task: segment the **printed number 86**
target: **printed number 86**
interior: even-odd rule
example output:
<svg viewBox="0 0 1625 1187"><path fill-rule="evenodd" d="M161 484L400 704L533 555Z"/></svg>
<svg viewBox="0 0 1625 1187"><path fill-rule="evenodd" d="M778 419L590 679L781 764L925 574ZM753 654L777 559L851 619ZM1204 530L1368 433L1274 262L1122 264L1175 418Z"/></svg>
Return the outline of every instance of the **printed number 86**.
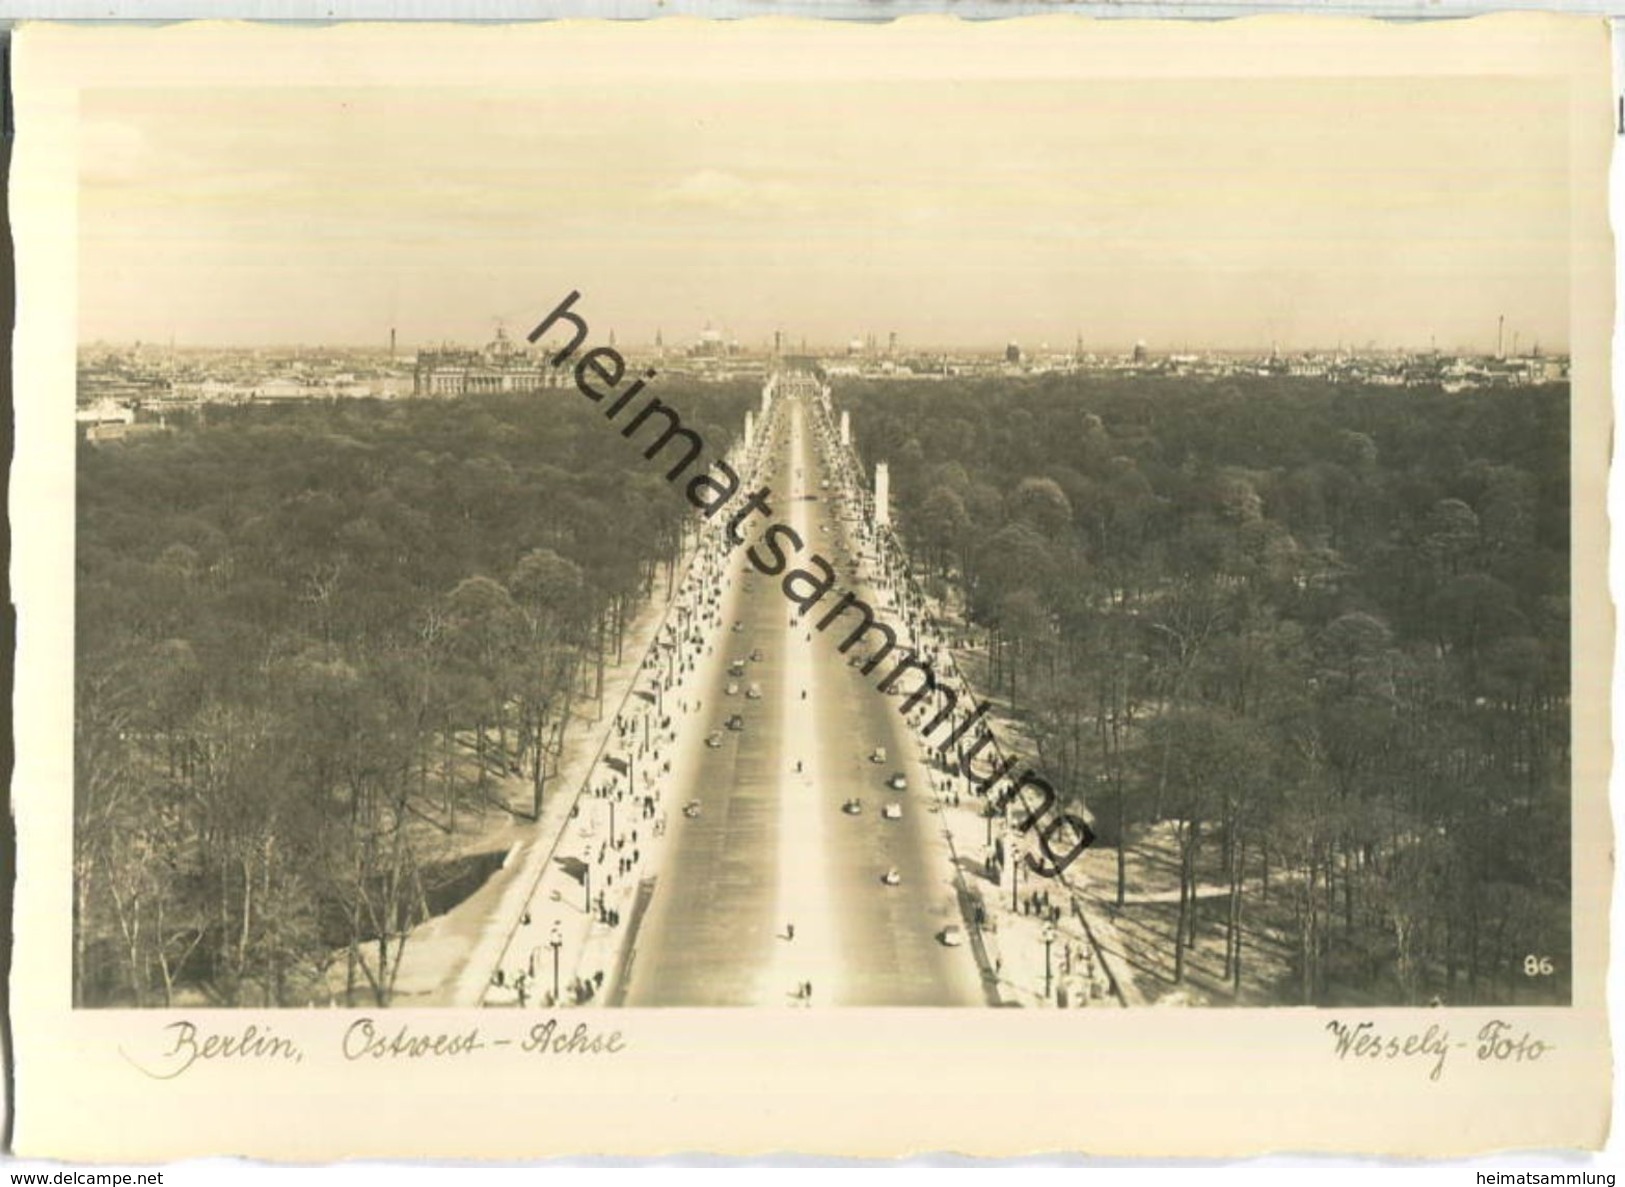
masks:
<svg viewBox="0 0 1625 1187"><path fill-rule="evenodd" d="M1526 956L1523 963L1523 974L1528 977L1554 975L1554 966L1550 957L1538 957L1532 954Z"/></svg>

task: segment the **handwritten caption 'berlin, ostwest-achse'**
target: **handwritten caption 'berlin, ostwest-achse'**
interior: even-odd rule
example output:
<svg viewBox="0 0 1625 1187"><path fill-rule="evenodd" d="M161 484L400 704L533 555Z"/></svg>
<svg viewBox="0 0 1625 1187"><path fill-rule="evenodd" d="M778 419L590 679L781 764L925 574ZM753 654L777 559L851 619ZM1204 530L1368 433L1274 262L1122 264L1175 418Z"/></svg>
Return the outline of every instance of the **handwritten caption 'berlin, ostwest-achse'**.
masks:
<svg viewBox="0 0 1625 1187"><path fill-rule="evenodd" d="M552 1016L527 1026L519 1036L497 1033L480 1025L445 1031L418 1031L405 1024L380 1024L368 1016L349 1022L339 1041L339 1053L348 1062L458 1058L490 1051L512 1050L535 1056L614 1056L628 1049L621 1031L578 1023L571 1027ZM195 1023L182 1020L163 1027L168 1045L156 1054L139 1060L121 1049L124 1058L144 1074L154 1079L175 1079L201 1063L304 1063L305 1047L299 1040L276 1034L272 1028L250 1024L237 1034L204 1033Z"/></svg>

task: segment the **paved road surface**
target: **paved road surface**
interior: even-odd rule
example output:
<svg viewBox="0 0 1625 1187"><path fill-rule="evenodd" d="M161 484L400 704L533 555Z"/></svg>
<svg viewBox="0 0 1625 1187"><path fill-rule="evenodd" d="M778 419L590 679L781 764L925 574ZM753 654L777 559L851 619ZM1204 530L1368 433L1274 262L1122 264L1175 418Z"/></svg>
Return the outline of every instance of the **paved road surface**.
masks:
<svg viewBox="0 0 1625 1187"><path fill-rule="evenodd" d="M661 871L634 937L622 1001L629 1006L830 1005L983 1005L987 1000L969 947L945 947L938 938L944 926L961 923L941 828L898 706L900 699L874 690L889 663L866 678L837 649L848 628L811 629L835 595L794 626L780 580L754 572L740 549L735 559L736 586L721 642L731 660L762 650L730 697L721 685L703 692L708 732L722 729L723 745L705 749L690 781L670 802L700 801L701 813L692 820L675 813ZM815 550L836 563L843 583L852 579L841 530L821 482L810 413L798 400L781 398L773 418L772 519L790 523L806 543L800 561ZM899 794L883 784L896 771L905 771L910 788ZM890 801L902 806L901 820L883 820L880 809ZM841 805L854 796L863 800L861 815L845 815ZM745 718L741 733L724 728L733 713ZM881 877L894 866L902 883L887 887ZM888 751L883 765L868 760L877 745ZM760 684L761 699L744 696L752 682ZM810 981L810 1000L796 991Z"/></svg>

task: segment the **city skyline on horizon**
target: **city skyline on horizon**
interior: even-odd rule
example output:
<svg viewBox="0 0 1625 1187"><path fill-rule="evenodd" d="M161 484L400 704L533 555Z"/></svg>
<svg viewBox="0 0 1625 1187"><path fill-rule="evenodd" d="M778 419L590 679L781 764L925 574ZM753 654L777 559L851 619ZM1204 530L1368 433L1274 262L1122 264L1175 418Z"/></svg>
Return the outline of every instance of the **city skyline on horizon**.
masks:
<svg viewBox="0 0 1625 1187"><path fill-rule="evenodd" d="M1536 352L1549 357L1567 357L1567 343L1549 344L1508 327L1499 351L1495 341L1446 343L1415 340L1396 342L1353 338L1335 343L1290 343L1278 340L1227 345L1192 343L1160 343L1144 339L1091 343L1087 337L1082 339L1082 356L1122 357L1143 346L1150 357L1193 355L1267 357L1273 350L1283 355L1382 354L1419 354L1431 352L1462 357L1528 356ZM335 350L388 352L391 348L387 331L382 340L189 341L178 337L119 339L101 336L78 342L78 350L146 348L183 351ZM1019 346L1023 354L1075 357L1077 340L1059 343L1013 337L954 342L897 342L896 357L957 352L984 354L1002 353L1009 345ZM672 335L659 328L663 340L657 344L654 334L628 336L608 326L602 336L594 335L588 345L606 345L613 330L619 350L641 353L663 348L679 362L703 331ZM418 352L445 350L478 351L494 341L496 326L483 338L395 341L394 350L406 362ZM848 355L852 344L867 340L867 334L856 334L844 341L802 341L785 332L782 356L810 354L825 358ZM773 333L751 339L724 338L749 358L772 353ZM874 346L864 345L861 354L870 357L891 355L884 335L876 334ZM527 347L523 333L515 334L513 325L502 326L516 346ZM542 355L545 342L530 348L534 358Z"/></svg>

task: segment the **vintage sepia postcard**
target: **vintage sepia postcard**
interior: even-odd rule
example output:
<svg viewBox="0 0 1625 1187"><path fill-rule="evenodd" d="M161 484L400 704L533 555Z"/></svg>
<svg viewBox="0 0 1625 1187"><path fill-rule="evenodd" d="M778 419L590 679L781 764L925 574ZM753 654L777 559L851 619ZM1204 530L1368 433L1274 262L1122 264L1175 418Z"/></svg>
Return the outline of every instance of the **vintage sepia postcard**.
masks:
<svg viewBox="0 0 1625 1187"><path fill-rule="evenodd" d="M1605 182L1615 123L1603 21L1531 15L1420 25L1283 17L1217 24L913 18L885 25L684 19L494 27L25 26L15 40L16 145L11 196L19 282L14 480L18 873L14 1004L19 1154L84 1160L742 1154L1231 1156L1280 1150L1431 1156L1602 1145L1612 1102L1605 992L1611 859L1606 492L1613 259Z"/></svg>

